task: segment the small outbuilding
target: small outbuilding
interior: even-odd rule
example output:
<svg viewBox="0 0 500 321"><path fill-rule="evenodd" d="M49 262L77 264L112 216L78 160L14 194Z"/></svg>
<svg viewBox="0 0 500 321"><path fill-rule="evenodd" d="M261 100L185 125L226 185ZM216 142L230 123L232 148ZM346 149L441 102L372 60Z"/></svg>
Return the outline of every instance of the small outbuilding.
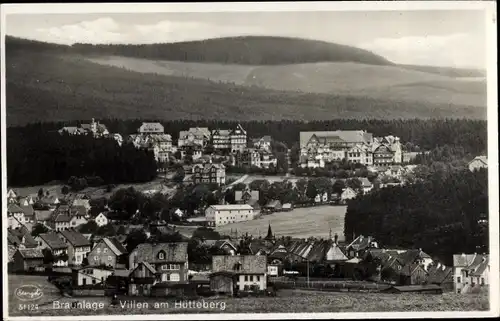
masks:
<svg viewBox="0 0 500 321"><path fill-rule="evenodd" d="M387 289L382 291L382 292L387 293L420 293L437 294L441 294L443 293L443 289L439 286L437 285L431 284L429 285L419 285L397 286L393 286Z"/></svg>

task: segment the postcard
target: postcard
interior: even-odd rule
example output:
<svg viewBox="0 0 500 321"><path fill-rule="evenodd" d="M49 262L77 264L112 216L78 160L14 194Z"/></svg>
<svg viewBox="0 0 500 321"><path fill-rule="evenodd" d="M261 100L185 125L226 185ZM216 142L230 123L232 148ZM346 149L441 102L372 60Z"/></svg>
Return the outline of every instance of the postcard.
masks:
<svg viewBox="0 0 500 321"><path fill-rule="evenodd" d="M405 318L478 317L499 316L498 128L496 3L492 1L406 1L356 2L11 4L1 5L2 236L4 320L122 320Z"/></svg>

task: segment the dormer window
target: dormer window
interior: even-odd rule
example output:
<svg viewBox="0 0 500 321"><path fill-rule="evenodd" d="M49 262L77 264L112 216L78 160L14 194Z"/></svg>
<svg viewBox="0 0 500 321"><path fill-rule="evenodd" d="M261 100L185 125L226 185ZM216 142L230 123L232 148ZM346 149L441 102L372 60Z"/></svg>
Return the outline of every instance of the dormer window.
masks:
<svg viewBox="0 0 500 321"><path fill-rule="evenodd" d="M164 260L166 255L164 251L160 251L158 254L158 259L163 260Z"/></svg>

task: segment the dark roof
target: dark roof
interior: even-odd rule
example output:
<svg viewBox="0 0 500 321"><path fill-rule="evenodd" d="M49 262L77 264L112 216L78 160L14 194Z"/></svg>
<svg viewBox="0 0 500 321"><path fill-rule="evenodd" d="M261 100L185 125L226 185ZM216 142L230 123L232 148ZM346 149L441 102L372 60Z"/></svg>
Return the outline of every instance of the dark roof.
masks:
<svg viewBox="0 0 500 321"><path fill-rule="evenodd" d="M59 249L67 248L67 245L59 238L57 234L53 232L48 232L50 233L43 233L38 236L42 239L43 239L52 250Z"/></svg>
<svg viewBox="0 0 500 321"><path fill-rule="evenodd" d="M41 249L35 248L33 249L20 249L18 250L20 254L21 254L23 258L35 258L40 259L38 258L43 258L44 256Z"/></svg>
<svg viewBox="0 0 500 321"><path fill-rule="evenodd" d="M151 263L159 261L158 257L159 251L164 251L166 259L160 261L183 263L188 261L188 257L187 250L188 242L179 242L177 243L156 243L158 244L145 243L139 244L133 251L131 255L135 254L137 262L147 262Z"/></svg>
<svg viewBox="0 0 500 321"><path fill-rule="evenodd" d="M10 203L8 206L8 213L24 213L23 209L18 205L13 203Z"/></svg>
<svg viewBox="0 0 500 321"><path fill-rule="evenodd" d="M53 221L58 222L68 222L72 219L71 218L69 215L65 214L56 214L55 220Z"/></svg>
<svg viewBox="0 0 500 321"><path fill-rule="evenodd" d="M443 265L438 265L440 266L434 266L430 267L428 271L429 275L427 281L432 284L441 284L447 282L445 281L453 282L453 270L451 267L447 267Z"/></svg>
<svg viewBox="0 0 500 321"><path fill-rule="evenodd" d="M262 274L266 273L267 265L267 257L264 255L249 255L227 256L222 256L218 255L212 257L212 272L229 272L245 274Z"/></svg>
<svg viewBox="0 0 500 321"><path fill-rule="evenodd" d="M362 236L364 235L360 235L350 244L347 247L348 249L351 248L357 251L365 249L369 247L371 242L373 242L375 241L373 237L370 236L366 237Z"/></svg>
<svg viewBox="0 0 500 321"><path fill-rule="evenodd" d="M475 254L456 254L454 255L453 256L453 263L454 267L465 267L471 265L474 260L476 256Z"/></svg>
<svg viewBox="0 0 500 321"><path fill-rule="evenodd" d="M90 242L87 238L77 231L72 229L68 229L70 230L65 230L58 232L74 246L91 246Z"/></svg>
<svg viewBox="0 0 500 321"><path fill-rule="evenodd" d="M416 285L398 286L394 286L390 289L394 289L400 292L414 292L430 290L438 290L442 289L441 287L435 284L431 284L427 285Z"/></svg>
<svg viewBox="0 0 500 321"><path fill-rule="evenodd" d="M29 230L25 227L23 227L19 229L9 230L10 233L18 239L20 243L17 244L22 244L26 246L27 247L36 247L38 244L31 235ZM23 237L24 239L24 244L22 241ZM11 238L12 242L15 239Z"/></svg>
<svg viewBox="0 0 500 321"><path fill-rule="evenodd" d="M88 214L88 211L86 207L82 205L75 205L77 206L72 206L70 209L70 214L73 215L83 215L83 216Z"/></svg>
<svg viewBox="0 0 500 321"><path fill-rule="evenodd" d="M22 204L20 207L24 213L26 217L27 216L32 217L34 214L34 210L32 206L30 205L26 206L22 206Z"/></svg>
<svg viewBox="0 0 500 321"><path fill-rule="evenodd" d="M35 213L35 219L38 221L47 221L51 219L53 212L49 210L41 210L43 211L36 210Z"/></svg>
<svg viewBox="0 0 500 321"><path fill-rule="evenodd" d="M123 246L116 238L112 237L110 238L105 238L101 239L101 242L104 242L113 253L118 256L125 254L127 251Z"/></svg>
<svg viewBox="0 0 500 321"><path fill-rule="evenodd" d="M8 240L8 244L14 245L18 245L21 244L21 240L9 230L7 236Z"/></svg>

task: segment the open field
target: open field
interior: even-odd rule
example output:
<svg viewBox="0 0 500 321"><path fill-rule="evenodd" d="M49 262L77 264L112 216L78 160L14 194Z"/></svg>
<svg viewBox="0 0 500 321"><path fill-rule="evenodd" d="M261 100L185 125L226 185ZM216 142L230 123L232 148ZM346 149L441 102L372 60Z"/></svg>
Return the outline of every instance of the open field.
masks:
<svg viewBox="0 0 500 321"><path fill-rule="evenodd" d="M117 184L113 191L109 192L106 191L106 186L100 187L89 187L77 193L82 194L86 194L93 198L97 198L104 197L109 198L117 189L133 187L137 190L142 192L155 191L161 192L165 194L171 194L174 190L164 185L164 179L158 178L150 182L133 184ZM36 195L39 189L41 188L45 191L49 191L51 195L62 195L61 189L65 184L58 182L53 182L46 184L37 186L21 187L8 187L8 189L12 188L17 194L21 196Z"/></svg>
<svg viewBox="0 0 500 321"><path fill-rule="evenodd" d="M103 65L123 68L135 72L182 77L190 77L246 86L256 86L273 90L292 91L327 94L331 93L358 96L369 96L375 98L384 98L389 94L392 99L411 101L424 100L430 102L440 103L461 104L475 106L486 106L486 86L485 79L478 78L465 82L461 79L413 69L409 69L396 65L373 65L349 62L329 62L294 64L270 66L185 62L143 59L117 56L88 57L91 62Z"/></svg>
<svg viewBox="0 0 500 321"><path fill-rule="evenodd" d="M235 298L217 297L195 300L198 302L213 303L214 308L183 308L175 304L177 300L158 298L122 298L121 302L147 303L147 306L140 308L136 306L131 308L118 306L110 306L110 298L64 298L59 302L70 302L75 301L102 302L104 307L95 311L88 309L55 310L50 306L44 306L31 313L22 315L39 316L88 315L135 314L195 313L267 313L271 312L280 313L327 312L333 313L342 312L412 312L435 311L487 311L489 306L487 293L464 295L452 293L446 293L442 295L416 294L347 293L318 292L295 290L284 290L278 292L278 297L242 298ZM11 311L12 315L21 315L19 311ZM155 303L163 303L163 306L155 306ZM218 302L218 306L214 305Z"/></svg>
<svg viewBox="0 0 500 321"><path fill-rule="evenodd" d="M60 298L61 298L59 290L47 280L48 276L32 275L26 275L8 274L9 309L10 313L23 313L19 310L22 309L24 304L37 304L41 308L46 305L51 306L51 302ZM31 285L35 285L41 289L44 295L40 299L33 301L22 301L14 295L17 288L23 286Z"/></svg>
<svg viewBox="0 0 500 321"><path fill-rule="evenodd" d="M306 238L310 236L328 238L331 227L333 234L337 232L340 241L344 239L344 218L346 210L346 206L317 206L319 207L301 208L297 208L290 212L281 212L268 215L264 215L254 220L230 224L215 228L217 231L227 234L236 229L239 235L247 232L255 237L260 235L264 237L267 232L268 224L271 224L273 232L277 237L288 236Z"/></svg>

